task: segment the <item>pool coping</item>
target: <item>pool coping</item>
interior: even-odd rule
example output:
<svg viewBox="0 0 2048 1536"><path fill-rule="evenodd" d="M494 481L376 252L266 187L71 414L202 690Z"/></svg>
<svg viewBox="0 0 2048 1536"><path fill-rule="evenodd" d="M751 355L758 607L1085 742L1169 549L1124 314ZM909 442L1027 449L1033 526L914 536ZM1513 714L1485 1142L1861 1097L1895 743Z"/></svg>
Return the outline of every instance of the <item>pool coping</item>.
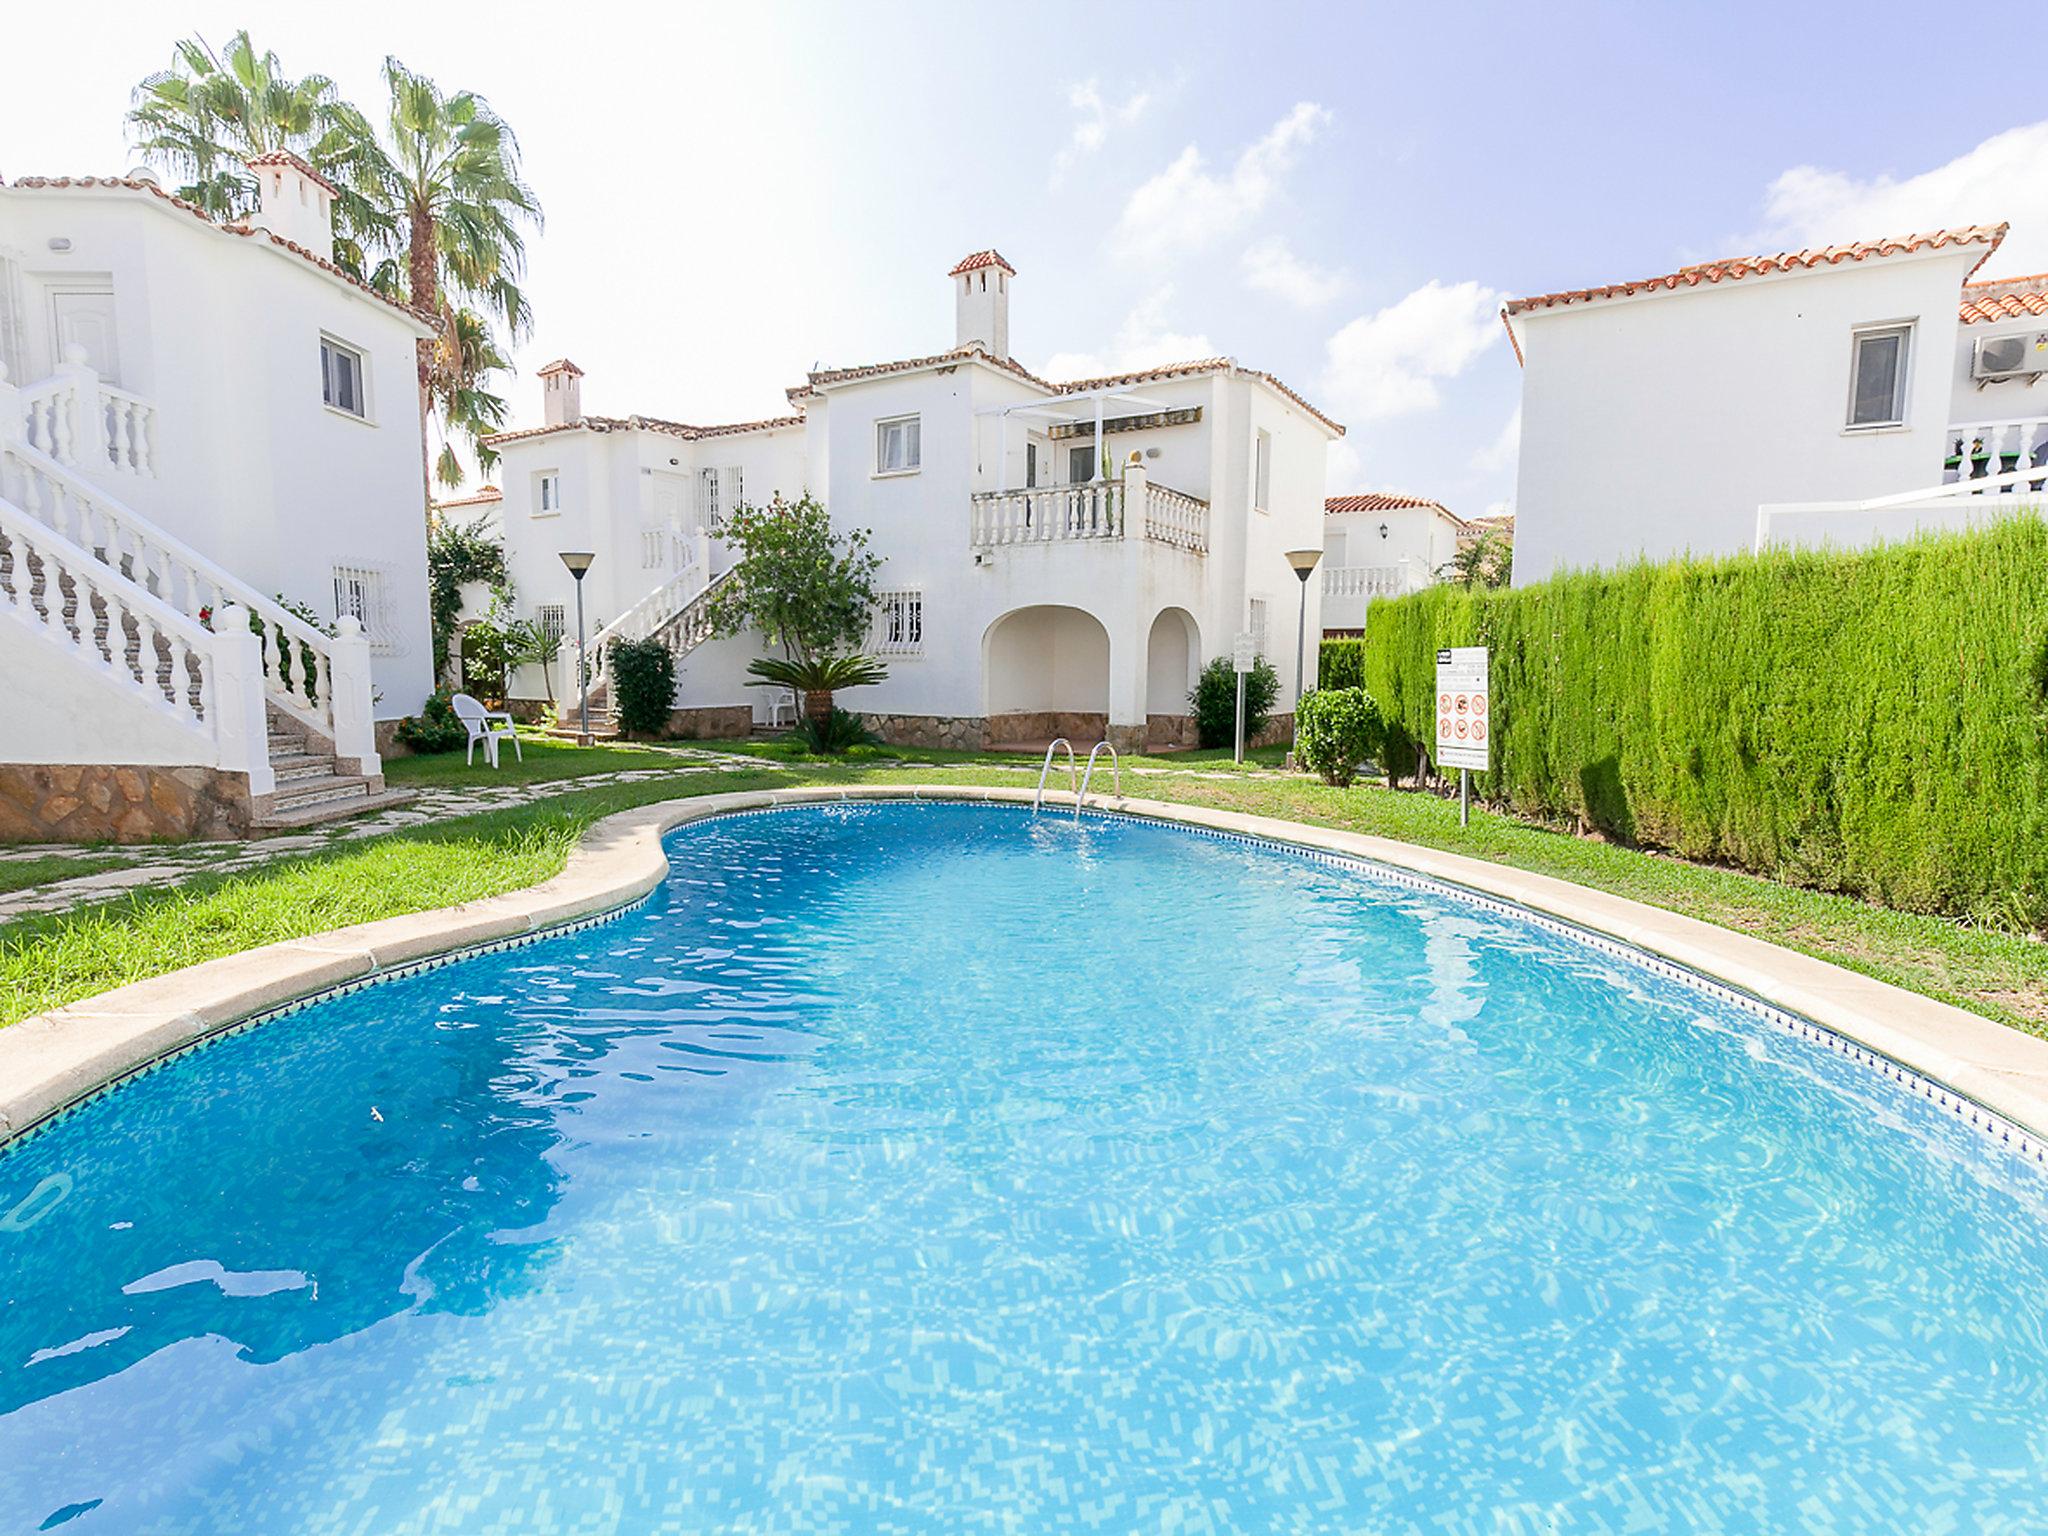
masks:
<svg viewBox="0 0 2048 1536"><path fill-rule="evenodd" d="M96 1091L204 1038L310 996L498 941L539 934L629 906L656 889L670 869L661 838L679 825L740 811L847 801L914 800L1030 804L1034 792L1021 788L926 784L795 788L716 794L658 802L608 816L588 830L558 876L521 891L271 944L133 983L0 1028L0 1144ZM1620 942L1814 1023L1964 1097L2038 1137L2048 1137L2048 1042L1987 1018L1748 935L1560 879L1386 838L1175 802L1092 795L1087 807L1360 859L1458 887ZM1046 803L1072 808L1072 793L1048 791Z"/></svg>

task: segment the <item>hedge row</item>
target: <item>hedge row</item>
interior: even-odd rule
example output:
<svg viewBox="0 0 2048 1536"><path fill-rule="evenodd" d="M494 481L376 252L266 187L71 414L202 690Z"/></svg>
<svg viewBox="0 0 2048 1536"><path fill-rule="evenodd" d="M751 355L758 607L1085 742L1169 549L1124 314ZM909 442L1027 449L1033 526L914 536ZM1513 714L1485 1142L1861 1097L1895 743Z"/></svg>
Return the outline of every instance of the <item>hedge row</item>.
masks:
<svg viewBox="0 0 2048 1536"><path fill-rule="evenodd" d="M2048 524L2024 515L1983 530L1855 554L1799 552L1573 574L1521 590L1476 592L1440 587L1369 608L1364 681L1394 727L1419 744L1433 737L1434 653L1440 645L1490 645L1494 768L1476 782L1480 793L1526 815L1574 816L1614 837L1900 907L2041 927L2048 908Z"/></svg>

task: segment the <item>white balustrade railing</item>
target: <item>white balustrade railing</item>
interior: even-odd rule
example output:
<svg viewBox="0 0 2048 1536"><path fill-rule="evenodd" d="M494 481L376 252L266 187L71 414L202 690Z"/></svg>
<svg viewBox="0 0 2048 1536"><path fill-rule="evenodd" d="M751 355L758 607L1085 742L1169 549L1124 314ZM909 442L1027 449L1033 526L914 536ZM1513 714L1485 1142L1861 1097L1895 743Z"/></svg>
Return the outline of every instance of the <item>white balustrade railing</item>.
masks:
<svg viewBox="0 0 2048 1536"><path fill-rule="evenodd" d="M731 576L730 570L706 583L704 573L708 568L708 549L698 549L683 572L653 589L600 629L588 642L591 691L609 690L612 679L610 653L613 642L660 638L679 659L709 636L708 611L710 594ZM560 717L566 721L576 714L579 700L564 700L560 707ZM707 535L698 535L699 545L707 543Z"/></svg>
<svg viewBox="0 0 2048 1536"><path fill-rule="evenodd" d="M1325 568L1322 588L1324 596L1338 598L1361 597L1371 598L1399 596L1407 590L1408 574L1407 566L1397 565L1343 566Z"/></svg>
<svg viewBox="0 0 2048 1536"><path fill-rule="evenodd" d="M2020 488L2038 492L2048 485L2048 417L1952 424L1946 433L1942 479L1944 486L1972 480L1988 481L2030 468L2042 468L2042 476L1994 488L2009 493ZM1980 487L1970 494L1980 494L1987 487Z"/></svg>
<svg viewBox="0 0 2048 1536"><path fill-rule="evenodd" d="M247 774L252 795L270 794L275 783L268 755L259 642L240 607L228 608L229 627L216 633L186 616L115 571L101 557L0 497L0 622L17 622L42 635L64 653L191 737L196 756L211 766ZM96 701L81 699L80 709L98 708Z"/></svg>
<svg viewBox="0 0 2048 1536"><path fill-rule="evenodd" d="M85 362L83 349L74 345L67 350L67 361L49 378L15 390L20 413L19 434L30 446L66 467L93 467L103 463L118 473L155 476L157 417L155 405L139 396L102 381ZM0 363L0 390L5 390L6 370ZM0 423L1 436L8 424Z"/></svg>
<svg viewBox="0 0 2048 1536"><path fill-rule="evenodd" d="M332 740L336 756L359 760L365 773L377 772L367 643L353 619L337 628L347 630L347 645L318 629L160 529L113 497L28 443L0 441L0 496L105 566L101 581L123 579L188 621L219 630L224 610L232 606L248 610L259 630L266 699Z"/></svg>
<svg viewBox="0 0 2048 1536"><path fill-rule="evenodd" d="M1123 478L1059 486L988 491L974 494L970 500L970 546L977 549L1055 543L1120 540L1135 530L1144 539L1196 554L1206 554L1209 526L1209 503L1189 494L1151 483L1138 468L1126 469ZM1141 510L1135 521L1127 515L1133 506Z"/></svg>

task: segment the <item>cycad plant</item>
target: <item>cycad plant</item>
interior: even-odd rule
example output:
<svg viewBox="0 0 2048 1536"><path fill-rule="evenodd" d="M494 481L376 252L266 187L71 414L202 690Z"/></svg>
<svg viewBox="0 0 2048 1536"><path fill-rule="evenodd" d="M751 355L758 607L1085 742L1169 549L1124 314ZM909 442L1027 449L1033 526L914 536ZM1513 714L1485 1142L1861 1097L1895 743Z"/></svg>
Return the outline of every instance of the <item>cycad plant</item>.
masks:
<svg viewBox="0 0 2048 1536"><path fill-rule="evenodd" d="M756 681L753 686L780 686L792 688L802 696L805 715L817 727L833 714L835 692L851 688L878 684L888 676L886 666L874 656L856 653L812 657L761 657L749 663L748 672Z"/></svg>

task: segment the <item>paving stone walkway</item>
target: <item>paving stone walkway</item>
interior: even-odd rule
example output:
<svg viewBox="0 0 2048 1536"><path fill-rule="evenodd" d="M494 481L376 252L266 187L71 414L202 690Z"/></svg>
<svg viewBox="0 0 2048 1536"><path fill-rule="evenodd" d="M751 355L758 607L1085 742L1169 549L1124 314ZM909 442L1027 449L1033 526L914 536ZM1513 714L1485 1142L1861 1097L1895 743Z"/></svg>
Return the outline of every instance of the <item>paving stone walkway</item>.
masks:
<svg viewBox="0 0 2048 1536"><path fill-rule="evenodd" d="M0 870L8 863L56 856L103 864L105 868L0 894L0 925L22 917L107 901L139 887L175 886L200 875L231 873L432 822L517 806L590 788L738 769L790 772L807 765L704 748L665 744L646 744L677 759L669 765L523 783L462 785L458 787L407 786L417 798L399 807L282 836L259 839L94 847L43 844L0 848ZM1037 779L1037 766L999 763L924 763L912 757L902 763L930 769L936 776L958 767L995 768ZM1132 777L1174 776L1219 779L1241 776L1243 771L1134 767L1124 771ZM1065 788L1056 769L1053 783ZM1263 778L1269 770L1250 770Z"/></svg>

